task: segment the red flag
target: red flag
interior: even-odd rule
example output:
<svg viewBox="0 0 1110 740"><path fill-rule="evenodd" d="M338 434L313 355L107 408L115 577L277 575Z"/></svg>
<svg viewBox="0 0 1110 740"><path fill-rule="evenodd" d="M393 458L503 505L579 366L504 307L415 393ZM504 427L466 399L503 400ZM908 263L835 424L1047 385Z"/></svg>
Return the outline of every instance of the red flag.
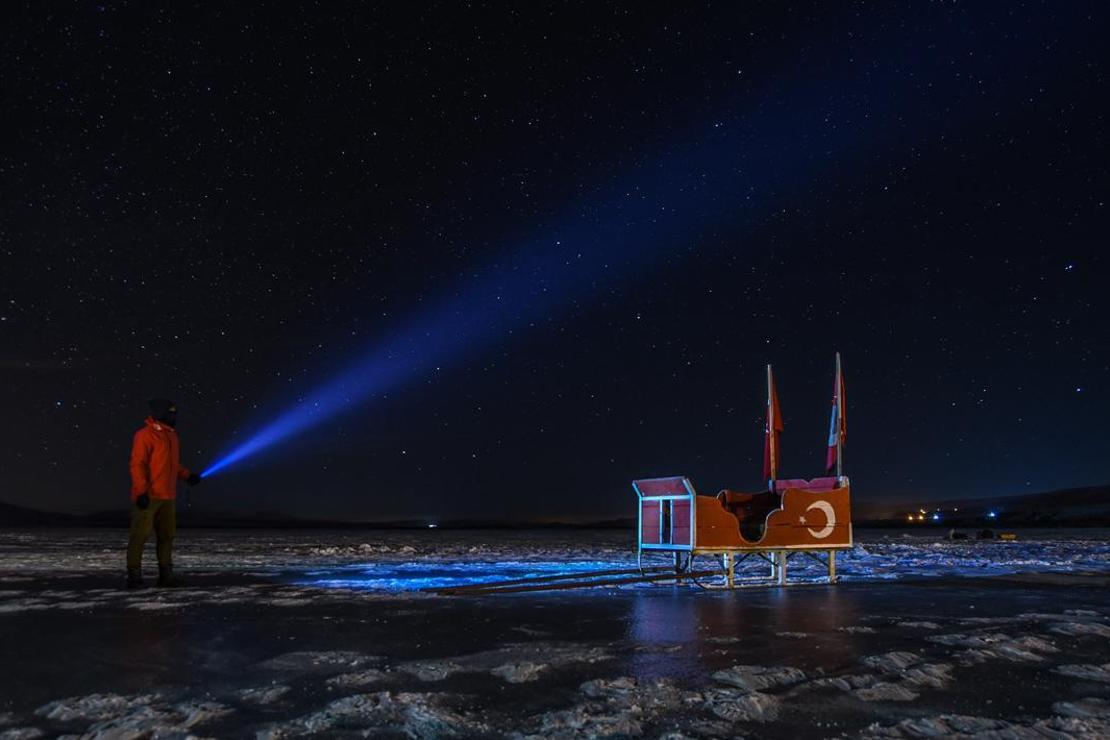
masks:
<svg viewBox="0 0 1110 740"><path fill-rule="evenodd" d="M764 480L774 480L777 476L779 456L778 451L778 435L784 430L771 365L767 365L768 398L767 403L767 417L765 431L764 457L763 476Z"/></svg>
<svg viewBox="0 0 1110 740"><path fill-rule="evenodd" d="M841 468L840 452L846 439L845 388L839 352L836 356L836 374L834 380L834 385L826 461L826 469L831 472L835 466L839 477Z"/></svg>

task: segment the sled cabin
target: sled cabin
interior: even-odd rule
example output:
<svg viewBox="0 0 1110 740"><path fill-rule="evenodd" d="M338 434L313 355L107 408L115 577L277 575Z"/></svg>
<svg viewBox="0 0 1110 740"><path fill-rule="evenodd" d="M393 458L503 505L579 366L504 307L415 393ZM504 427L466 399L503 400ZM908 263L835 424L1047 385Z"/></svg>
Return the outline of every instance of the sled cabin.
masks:
<svg viewBox="0 0 1110 740"><path fill-rule="evenodd" d="M835 582L835 552L853 547L849 478L840 472L844 434L843 385L838 354L828 455L829 467L836 467L837 475L809 479L777 478L778 435L782 428L771 369L768 365L768 420L765 435L764 475L769 477L766 490L746 492L724 489L715 495L700 495L686 476L674 476L635 480L632 485L638 499L638 553L642 567L644 556L662 552L674 554L676 568L690 570L694 556L714 556L722 561L729 587L733 582L733 567L737 559L756 554L772 563L772 579L786 584L786 562L794 553L809 553L828 566L829 582Z"/></svg>

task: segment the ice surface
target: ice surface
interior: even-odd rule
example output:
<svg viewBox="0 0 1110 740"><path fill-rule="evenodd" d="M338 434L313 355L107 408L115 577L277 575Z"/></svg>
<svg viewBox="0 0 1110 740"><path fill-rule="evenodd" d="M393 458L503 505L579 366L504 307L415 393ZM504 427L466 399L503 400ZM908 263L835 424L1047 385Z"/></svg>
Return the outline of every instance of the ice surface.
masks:
<svg viewBox="0 0 1110 740"><path fill-rule="evenodd" d="M638 586L586 593L449 598L418 592L418 588L540 574L634 567L630 543L617 534L397 532L208 533L185 530L178 568L193 576L190 589L129 591L119 588L122 532L0 533L0 641L15 664L1 690L0 732L126 737L327 736L586 738L609 736L687 738L750 736L909 737L934 732L986 737L1107 737L1110 672L1110 600L1098 581L1064 577L1074 567L1110 574L1106 544L1091 533L1000 543L942 543L882 534L839 559L848 586L722 593L687 587ZM968 576L1047 571L1063 573L1037 587L1029 577L924 579L933 575ZM822 572L799 559L791 579L817 580ZM29 688L12 676L54 674ZM56 578L59 567L85 580Z"/></svg>

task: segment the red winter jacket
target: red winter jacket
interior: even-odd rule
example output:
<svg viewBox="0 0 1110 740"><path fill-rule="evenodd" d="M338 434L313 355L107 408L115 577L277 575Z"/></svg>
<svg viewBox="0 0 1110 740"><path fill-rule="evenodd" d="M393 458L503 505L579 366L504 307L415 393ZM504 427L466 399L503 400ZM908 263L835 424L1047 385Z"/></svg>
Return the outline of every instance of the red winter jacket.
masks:
<svg viewBox="0 0 1110 740"><path fill-rule="evenodd" d="M132 482L130 499L134 500L146 492L154 499L171 500L175 498L177 481L187 479L191 472L180 464L178 435L173 428L148 417L144 427L135 432L130 462L130 470Z"/></svg>

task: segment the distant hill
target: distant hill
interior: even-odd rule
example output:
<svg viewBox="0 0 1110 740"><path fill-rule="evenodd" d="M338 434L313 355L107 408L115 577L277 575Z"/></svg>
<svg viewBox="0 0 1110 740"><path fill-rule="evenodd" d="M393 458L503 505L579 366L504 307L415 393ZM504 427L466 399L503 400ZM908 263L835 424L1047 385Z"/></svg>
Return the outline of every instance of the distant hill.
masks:
<svg viewBox="0 0 1110 740"><path fill-rule="evenodd" d="M0 502L0 526L54 526L79 524L80 517L67 514L40 511Z"/></svg>
<svg viewBox="0 0 1110 740"><path fill-rule="evenodd" d="M992 523L1001 526L1110 526L1110 484L1017 495L924 502L907 502L901 505L886 505L866 504L856 508L853 519L862 524L885 525L906 525L908 516L924 510L928 519L935 513L940 516L940 523L949 526L969 526Z"/></svg>

